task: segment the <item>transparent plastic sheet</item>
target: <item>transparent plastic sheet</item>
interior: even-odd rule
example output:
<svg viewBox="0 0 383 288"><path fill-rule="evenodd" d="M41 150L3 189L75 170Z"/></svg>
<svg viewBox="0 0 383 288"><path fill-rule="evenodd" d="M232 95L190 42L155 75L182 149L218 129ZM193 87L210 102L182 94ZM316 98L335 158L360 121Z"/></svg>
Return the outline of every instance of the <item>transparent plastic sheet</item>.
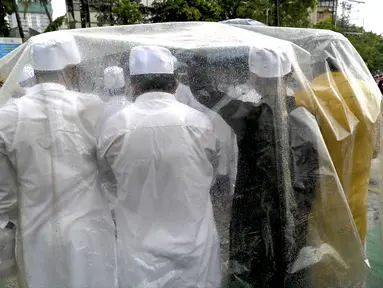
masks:
<svg viewBox="0 0 383 288"><path fill-rule="evenodd" d="M315 113L318 118L326 142L343 187L346 194L362 240L364 242L367 229L367 194L370 177L371 159L377 159L380 151L380 126L381 94L372 76L364 62L352 45L343 35L331 31L308 29L284 28L249 28L245 26L240 27L278 38L291 41L309 52L312 57L312 87L317 96L318 100L310 103L305 93L298 92L296 96L298 105L306 107Z"/></svg>
<svg viewBox="0 0 383 288"><path fill-rule="evenodd" d="M16 171L19 217L16 247L19 270L20 287L115 287L141 287L360 287L366 276L365 255L342 186L319 126L309 108L295 103L294 92L304 90L311 102L319 101L312 88L312 55L295 44L242 29L218 23L167 23L160 24L84 29L49 33L32 38L18 50L0 61L0 71L8 77L1 91L0 103L12 102L1 107L2 126L0 130L1 152L8 157ZM157 100L156 105L170 105L169 115L181 122L188 134L174 134L158 129L168 117L156 118L149 101L143 97L105 122L102 109L112 95L102 86L106 67L119 66L125 70L127 99L133 99L129 73L129 56L131 49L138 45L156 45L168 48L177 59L177 74L180 84L175 94L176 101ZM23 88L26 94L20 97L19 79L25 66L32 63L31 48L42 39L59 38L68 33L73 36L82 61L71 68L72 74L64 80L67 90L46 84ZM199 149L212 150L213 134L221 153L209 159ZM253 50L269 55L262 65L250 60ZM107 198L115 196L115 222L113 222ZM145 122L152 130L128 129L128 124L137 128ZM204 125L210 126L213 133L202 133ZM8 132L13 129L13 141L9 140ZM51 62L61 62L59 54ZM155 161L149 162L150 155L156 155Z"/></svg>
<svg viewBox="0 0 383 288"><path fill-rule="evenodd" d="M379 203L367 203L369 189L373 190L372 194L379 193L381 176L379 172L379 166L374 162L381 161L379 156L381 143L380 135L381 127L380 119L381 105L381 94L372 76L364 62L352 45L343 35L331 31L308 29L289 28L253 27L241 26L241 28L246 29L281 39L287 39L310 52L312 57L312 87L317 99L311 102L305 91L298 91L295 96L297 104L307 108L315 114L322 131L325 141L343 187L361 239L365 242L368 224L375 221L369 219L377 215L370 215L370 206L375 206ZM372 197L369 202L378 200Z"/></svg>

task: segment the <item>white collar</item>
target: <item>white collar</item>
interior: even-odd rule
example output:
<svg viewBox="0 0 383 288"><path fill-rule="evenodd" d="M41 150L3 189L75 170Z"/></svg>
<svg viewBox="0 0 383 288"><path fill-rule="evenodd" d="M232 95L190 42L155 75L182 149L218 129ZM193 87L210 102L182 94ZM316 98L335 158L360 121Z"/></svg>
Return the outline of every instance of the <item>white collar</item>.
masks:
<svg viewBox="0 0 383 288"><path fill-rule="evenodd" d="M177 101L174 95L169 93L161 92L150 92L142 94L136 98L135 102L141 102L157 100L170 100Z"/></svg>
<svg viewBox="0 0 383 288"><path fill-rule="evenodd" d="M66 87L60 84L56 83L40 83L42 84L37 84L34 86L28 89L28 95L38 93L44 91L65 91L67 90Z"/></svg>

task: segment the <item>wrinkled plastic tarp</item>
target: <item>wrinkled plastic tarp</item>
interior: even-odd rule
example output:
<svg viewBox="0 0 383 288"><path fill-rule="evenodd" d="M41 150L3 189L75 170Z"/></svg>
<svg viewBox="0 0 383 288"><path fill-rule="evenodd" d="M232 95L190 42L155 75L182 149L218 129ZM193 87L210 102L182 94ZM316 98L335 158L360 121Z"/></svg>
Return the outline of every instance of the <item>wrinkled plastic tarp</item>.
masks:
<svg viewBox="0 0 383 288"><path fill-rule="evenodd" d="M292 28L252 27L242 26L240 27L278 38L291 41L311 53L312 77L312 88L316 95L316 99L308 99L306 91L300 91L295 95L298 105L305 107L317 116L327 146L346 195L362 241L365 242L367 227L367 196L371 164L371 157L377 157L380 145L379 136L380 123L379 119L381 104L381 95L378 88L365 64L352 45L343 35L331 31L321 30Z"/></svg>
<svg viewBox="0 0 383 288"><path fill-rule="evenodd" d="M113 263L113 240L116 234L119 257L126 252L119 233L125 233L123 226L111 221L109 215L99 216L87 201L79 201L76 192L91 197L90 181L96 185L96 148L101 129L93 129L94 137L87 145L76 148L67 144L70 138L50 138L56 131L49 123L77 127L76 118L72 124L64 114L42 112L39 117L33 114L33 96L19 86L18 80L24 66L31 63L30 54L34 39L68 33L74 36L82 57L71 89L81 93L81 105L87 109L87 98L91 103L95 95L104 100L103 71L110 66L121 66L128 77L129 50L136 45L157 45L169 48L178 61L178 76L182 90L176 92L178 101L207 114L224 150L220 168L215 171L211 190L215 224L219 235L221 275L209 262L203 262L200 267L190 267L196 257L203 257L212 252L196 253L198 247L191 247L190 232L175 239L164 236L184 221L199 231L207 231L204 222L190 223L191 218L174 217L174 226L160 226L140 227L135 233L151 230L150 251L144 251L146 256L135 254L135 260L127 270L135 275L140 287L173 287L175 276L186 275L189 269L214 273L223 280L221 286L246 287L361 287L366 277L365 253L347 201L351 188L343 183L345 175L352 175L354 165L335 159L323 125L327 124L328 134L336 140L348 139L357 128L358 118L349 106L359 104L369 137L368 152L376 138L373 132L381 102L368 77L360 79L357 75L365 75L366 68L357 53L349 53L350 45L331 45L331 56L347 68L342 81L364 81L366 89L370 89L369 99L365 99L361 86L351 85L353 93L349 103L342 98L347 89L327 88L337 95L335 103L327 103L322 84L314 85L312 59L319 63L325 62L329 55L319 54L304 46L240 28L216 23L167 23L61 31L34 37L0 61L0 72L8 78L1 91L0 105L26 98L25 118L13 120L21 127L27 127L26 119L33 118L39 131L46 125L46 132L36 139L32 131L17 131L26 135L13 141L16 150L9 149L5 151L16 171L17 186L14 191L19 207L19 218L16 246L20 278L27 285L49 273L41 267L49 267L50 279L58 280L45 287L74 287L69 281L83 280L82 287L99 287L93 283L85 283L93 274L112 284L116 281L110 270L123 274ZM249 52L251 47L285 54L294 71L283 77L257 82L249 70ZM28 145L34 145L36 140L45 149L40 158L47 160L45 170L28 170ZM151 213L142 207L155 200L135 195L132 190L129 195L137 204L135 218L128 221L138 226ZM214 287L218 284L207 283L202 275L191 287ZM196 166L184 167L186 173L177 180L184 184ZM107 197L101 197L97 203L99 211L108 210ZM171 216L177 208L170 205L171 201L161 201ZM117 208L126 209L120 201L122 188L117 188ZM328 65L321 65L320 74L331 75ZM147 186L144 195L149 195L161 188ZM81 222L75 216L85 211L87 221ZM76 128L73 135L82 139L84 132ZM74 104L67 100L63 111L69 111ZM31 255L37 251L40 255L37 266ZM82 244L81 232L88 236L85 248ZM49 248L42 244L48 238L54 241ZM1 213L8 213L7 207L0 202ZM183 254L168 251L171 247L178 251L190 251ZM362 157L367 160L373 156L370 152ZM378 106L372 107L368 102L370 98ZM131 97L128 79L126 94ZM86 153L83 163L77 156ZM334 83L334 78L329 76L327 83ZM152 277L146 277L145 270L150 271ZM68 216L63 224L62 212ZM172 168L173 157L167 162ZM55 97L47 92L43 97ZM67 206L57 206L62 200ZM346 155L349 150L339 147ZM173 196L183 192L176 189ZM50 180L41 181L47 174ZM38 219L35 226L30 219ZM308 43L316 41L314 35ZM136 151L132 143L131 154ZM157 255L167 255L165 260ZM347 147L354 147L354 140ZM73 179L67 183L62 179ZM137 263L145 269L138 269Z"/></svg>
<svg viewBox="0 0 383 288"><path fill-rule="evenodd" d="M250 25L267 26L261 22L251 19L235 18L237 19L232 19L221 21L219 22L222 23L229 24L246 25Z"/></svg>

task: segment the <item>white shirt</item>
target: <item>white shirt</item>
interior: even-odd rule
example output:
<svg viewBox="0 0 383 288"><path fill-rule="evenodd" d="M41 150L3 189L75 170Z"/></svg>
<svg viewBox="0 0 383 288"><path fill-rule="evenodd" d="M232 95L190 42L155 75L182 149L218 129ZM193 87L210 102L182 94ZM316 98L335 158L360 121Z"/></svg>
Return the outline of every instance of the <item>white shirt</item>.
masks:
<svg viewBox="0 0 383 288"><path fill-rule="evenodd" d="M26 95L0 109L0 153L8 158L14 171L7 169L7 173L17 174L17 187L13 191L18 191L19 221L18 231L17 252L25 273L25 278L29 287L78 287L97 288L112 287L115 280L114 227L105 197L101 194L96 161L96 127L103 114L102 102L92 95L86 95L66 90L64 86L51 83L44 83L32 87ZM2 187L7 179L0 178Z"/></svg>
<svg viewBox="0 0 383 288"><path fill-rule="evenodd" d="M112 168L118 184L117 195L116 217L118 241L117 248L120 287L199 287L203 288L220 287L220 261L219 242L215 224L210 196L210 190L214 176L219 147L209 119L202 113L178 102L172 94L158 92L144 94L138 97L134 104L122 110L107 121L99 142L99 157Z"/></svg>

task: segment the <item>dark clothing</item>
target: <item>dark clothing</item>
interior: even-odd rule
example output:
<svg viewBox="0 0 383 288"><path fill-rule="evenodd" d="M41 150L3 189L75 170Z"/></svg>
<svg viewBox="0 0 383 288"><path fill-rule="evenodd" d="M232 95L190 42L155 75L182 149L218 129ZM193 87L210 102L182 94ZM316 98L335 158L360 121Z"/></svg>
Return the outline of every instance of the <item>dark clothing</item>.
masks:
<svg viewBox="0 0 383 288"><path fill-rule="evenodd" d="M380 81L379 81L378 85L379 89L383 96L383 80L382 80Z"/></svg>
<svg viewBox="0 0 383 288"><path fill-rule="evenodd" d="M297 258L299 251L306 245L308 216L315 196L316 181L319 165L315 137L300 119L289 117L289 127L290 147L280 149L276 135L276 121L272 106L266 103L257 104L233 100L218 112L236 133L238 145L238 165L235 191L232 208L232 214L230 232L230 260L232 272L230 281L235 283L232 287L242 287L241 282L246 283L243 287L270 288L280 288L289 287L293 288L308 287L305 283L310 280L306 271L299 271L293 275L289 273L291 266ZM291 185L282 185L283 179L279 179L280 160L282 156L277 153L285 153L290 159Z"/></svg>

